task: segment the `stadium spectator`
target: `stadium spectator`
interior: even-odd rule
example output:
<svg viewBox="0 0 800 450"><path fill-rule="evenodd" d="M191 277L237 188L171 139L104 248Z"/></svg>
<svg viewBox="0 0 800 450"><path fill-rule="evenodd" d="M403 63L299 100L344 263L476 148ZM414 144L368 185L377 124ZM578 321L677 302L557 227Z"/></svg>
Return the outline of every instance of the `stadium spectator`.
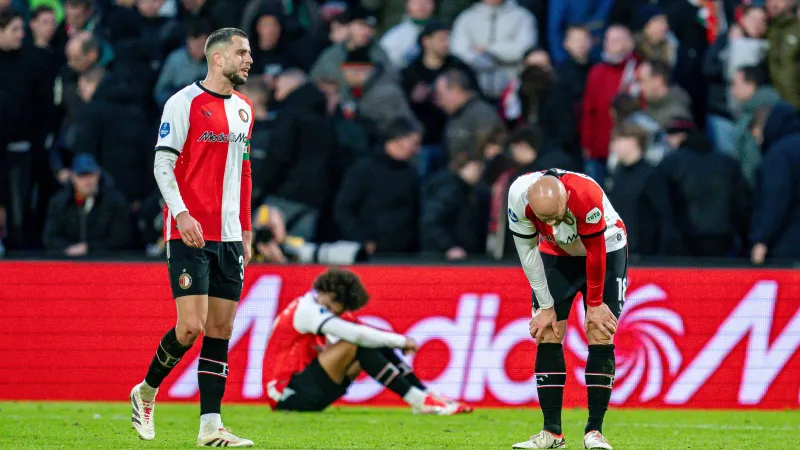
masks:
<svg viewBox="0 0 800 450"><path fill-rule="evenodd" d="M577 162L571 158L560 149L546 146L544 137L541 129L533 125L524 125L513 131L508 138L511 156L516 172L516 176L520 176L526 173L534 172L556 168L567 170L577 170Z"/></svg>
<svg viewBox="0 0 800 450"><path fill-rule="evenodd" d="M731 95L736 104L738 112L733 132L733 155L738 161L746 181L751 188L755 188L756 180L756 175L761 162L761 154L758 144L753 137L750 131L749 124L756 110L762 107L774 105L782 99L776 90L767 84L766 75L759 67L749 66L737 70L733 76L731 88Z"/></svg>
<svg viewBox="0 0 800 450"><path fill-rule="evenodd" d="M310 34L300 24L290 20L279 5L270 5L263 7L250 25L253 32L251 36L251 45L254 62L252 66L252 74L261 74L272 80L285 69L292 68L299 68L306 72L310 70L319 54L318 45Z"/></svg>
<svg viewBox="0 0 800 450"><path fill-rule="evenodd" d="M418 122L399 84L395 81L396 75L391 69L379 65L374 66L369 78L363 87L361 97L358 104L359 118L370 136L377 140L384 134L391 123L400 119ZM418 128L422 129L422 125L418 124Z"/></svg>
<svg viewBox="0 0 800 450"><path fill-rule="evenodd" d="M770 76L775 89L790 103L796 108L800 108L800 86L797 81L800 77L800 67L797 66L800 59L800 48L797 44L800 39L800 20L795 12L796 0L767 0L765 4L770 20L767 36L769 43L769 49L767 54Z"/></svg>
<svg viewBox="0 0 800 450"><path fill-rule="evenodd" d="M378 31L384 32L402 22L407 11L407 7L403 1L395 0L359 0L358 3L365 7L376 11L378 18ZM457 16L464 10L477 1L475 0L435 0L435 8L437 17L445 23L451 25Z"/></svg>
<svg viewBox="0 0 800 450"><path fill-rule="evenodd" d="M625 222L630 255L646 256L671 254L675 249L675 239L674 218L669 199L667 183L663 176L643 159L648 137L646 131L630 123L624 123L616 130L610 145L612 151L619 159L619 168L607 179L606 190L609 199L615 206L616 211Z"/></svg>
<svg viewBox="0 0 800 450"><path fill-rule="evenodd" d="M636 51L641 59L661 62L672 70L676 68L679 58L679 42L671 31L665 14L657 5L643 5L636 10L637 29L641 30L636 36Z"/></svg>
<svg viewBox="0 0 800 450"><path fill-rule="evenodd" d="M612 100L620 93L626 92L635 96L639 95L636 73L638 62L634 54L634 42L629 29L620 25L613 25L606 30L603 46L603 61L590 69L587 79L583 106L581 112L581 131L580 135L584 158L586 174L593 178L602 186L606 170L606 163L609 153L608 149L611 135L612 121L610 113Z"/></svg>
<svg viewBox="0 0 800 450"><path fill-rule="evenodd" d="M415 123L402 120L391 125L388 129L382 151L357 161L347 172L339 192L335 209L336 221L345 239L364 244L368 254L410 253L417 250L419 239L420 187L417 172L408 162L419 150L421 134Z"/></svg>
<svg viewBox="0 0 800 450"><path fill-rule="evenodd" d="M259 173L254 173L254 179L265 196L264 202L280 209L284 214L288 233L309 240L314 239L321 207L330 195L330 181L329 167L335 152L335 134L332 122L327 114L325 95L312 83L308 82L307 75L298 69L288 69L276 79L275 99L285 105L277 115L266 156Z"/></svg>
<svg viewBox="0 0 800 450"><path fill-rule="evenodd" d="M75 124L73 152L92 155L103 168L105 174L113 181L115 188L119 190L130 204L139 205L152 191L156 186L152 177L153 152L145 151L153 144L147 137L150 126L137 99L143 97L137 86L121 74L111 72L99 67L94 67L80 75L78 83L79 94L85 105L79 113Z"/></svg>
<svg viewBox="0 0 800 450"><path fill-rule="evenodd" d="M476 187L483 177L484 163L483 155L472 155L460 160L452 161L449 168L435 175L424 185L423 194L421 225L421 251L443 255L448 260L462 260L473 254L479 254L485 252L487 214L486 203L478 192Z"/></svg>
<svg viewBox="0 0 800 450"><path fill-rule="evenodd" d="M650 116L646 113L642 111L637 100L628 94L623 93L615 97L612 103L611 110L612 121L615 128L624 123L629 123L633 124L647 132L648 136L647 142L644 153L644 160L653 166L657 166L663 158L669 147L664 129ZM617 156L612 153L609 156L607 167L609 171L614 171L618 163Z"/></svg>
<svg viewBox="0 0 800 450"><path fill-rule="evenodd" d="M435 92L437 104L444 110L449 117L445 127L443 142L448 161L454 160L458 154L466 154L471 155L477 153L478 137L502 123L495 109L478 95L472 86L470 77L464 72L456 68L451 68L439 76L436 82Z"/></svg>
<svg viewBox="0 0 800 450"><path fill-rule="evenodd" d="M703 60L703 74L709 82L707 104L708 112L707 123L708 133L716 149L726 154L732 155L734 150L733 132L734 128L734 110L736 106L730 92L730 86L737 69L748 66L759 66L765 62L767 43L765 36L767 27L765 10L761 6L748 5L743 11L737 25L732 26L727 34L720 36L708 50Z"/></svg>
<svg viewBox="0 0 800 450"><path fill-rule="evenodd" d="M54 192L56 187L49 169L48 159L44 147L51 107L52 92L48 83L48 72L43 61L23 46L24 24L21 16L11 11L0 12L0 64L4 69L0 71L0 167L0 208L6 205L8 237L6 244L10 248L19 248L36 244L41 233L41 223L48 198Z"/></svg>
<svg viewBox="0 0 800 450"><path fill-rule="evenodd" d="M198 20L187 22L187 36L185 46L171 53L167 58L158 77L154 90L154 97L158 107L162 108L169 98L185 86L204 78L207 70L204 51L205 42L213 30L207 21Z"/></svg>
<svg viewBox="0 0 800 450"><path fill-rule="evenodd" d="M658 167L668 181L671 203L674 211L677 229L682 238L682 247L687 254L693 257L729 257L733 255L737 239L742 250L747 238L747 230L752 204L752 193L746 184L737 163L732 157L714 151L710 141L687 120L674 122L667 130L671 139L678 139L673 143L676 150L667 155Z"/></svg>
<svg viewBox="0 0 800 450"><path fill-rule="evenodd" d="M41 59L46 62L51 77L54 78L57 71L63 63L65 59L63 48L56 50L53 45L57 24L54 10L47 6L39 6L31 12L30 20L28 24L31 32L30 39L33 45L30 51L34 53Z"/></svg>
<svg viewBox="0 0 800 450"><path fill-rule="evenodd" d="M691 98L683 89L676 85L671 83L670 67L659 61L646 61L640 65L638 76L643 99L646 103L644 110L651 117L663 128L667 127L674 117L691 117Z"/></svg>
<svg viewBox="0 0 800 450"><path fill-rule="evenodd" d="M588 28L581 26L569 26L564 36L563 48L566 52L566 58L555 67L555 83L552 88L552 103L559 106L554 112L555 116L551 122L556 128L549 131L555 144L568 154L577 160L582 160L580 136L580 119L586 82L590 68L589 59L592 42Z"/></svg>
<svg viewBox="0 0 800 450"><path fill-rule="evenodd" d="M237 87L240 92L251 100L253 107L253 125L250 142L250 160L253 174L261 174L265 166L270 146L271 136L275 126L277 115L269 109L269 95L262 79L252 78L244 85ZM265 194L258 176L253 184L252 198L259 200L264 198Z"/></svg>
<svg viewBox="0 0 800 450"><path fill-rule="evenodd" d="M549 2L547 16L547 34L550 54L555 64L559 65L570 60L574 56L568 47L566 42L570 39L569 32L574 29L582 29L590 33L590 45L594 42L599 42L606 27L608 16L615 0L600 0L589 2L582 0L562 0L554 2Z"/></svg>
<svg viewBox="0 0 800 450"><path fill-rule="evenodd" d="M387 31L380 40L380 45L389 57L395 68L403 69L418 56L419 52L418 40L421 32L433 16L435 4L433 0L405 0L407 14L403 21Z"/></svg>
<svg viewBox="0 0 800 450"><path fill-rule="evenodd" d="M241 8L236 6L240 3L227 0L180 0L179 8L179 17L184 21L191 19L204 19L209 21L214 29L234 26L238 24L241 11Z"/></svg>
<svg viewBox="0 0 800 450"><path fill-rule="evenodd" d="M482 92L490 99L495 100L499 99L509 82L518 78L518 67L529 49L536 46L538 32L536 19L529 11L510 0L482 0L462 12L453 24L452 43L452 52L476 71Z"/></svg>
<svg viewBox="0 0 800 450"><path fill-rule="evenodd" d="M477 79L469 66L450 53L450 28L440 21L432 20L425 25L420 34L419 41L421 52L402 72L402 87L413 112L425 128L423 133L422 146L419 161L420 175L425 175L442 166L444 154L442 148L442 139L448 116L436 102L434 93L436 80L441 74L453 68L461 70L471 78L473 86L477 86Z"/></svg>
<svg viewBox="0 0 800 450"><path fill-rule="evenodd" d="M43 237L44 246L50 253L72 257L80 257L105 253L126 248L129 243L129 207L122 194L114 188L109 179L102 175L100 167L92 155L80 154L75 156L72 167L71 183L51 199L48 210Z"/></svg>
<svg viewBox="0 0 800 450"><path fill-rule="evenodd" d="M501 115L510 128L520 124L528 123L548 126L539 122L551 119L548 115L552 113L552 106L550 92L555 80L552 63L546 51L538 48L534 48L527 50L522 63L522 71L518 80L513 78L504 90L499 101Z"/></svg>
<svg viewBox="0 0 800 450"><path fill-rule="evenodd" d="M95 9L92 0L64 0L64 20L59 25L56 30L53 44L56 51L58 52L65 48L68 41L78 33L85 31L92 32L98 27L100 20L100 16Z"/></svg>
<svg viewBox="0 0 800 450"><path fill-rule="evenodd" d="M377 20L373 14L365 9L356 8L348 13L348 40L342 44L335 44L328 48L320 55L311 71L311 77L316 81L323 79L332 79L336 81L340 89L340 94L344 100L349 101L360 98L365 84L369 80L376 64L389 71L393 69L388 56L380 47L374 38Z"/></svg>
<svg viewBox="0 0 800 450"><path fill-rule="evenodd" d="M782 102L770 107L763 107L756 111L750 125L750 129L756 141L760 144L763 160L758 174L755 192L755 208L750 227L751 261L755 264L762 264L768 259L800 259L800 200L798 196L800 179L800 154L797 150L800 146L800 118L797 111L792 105Z"/></svg>

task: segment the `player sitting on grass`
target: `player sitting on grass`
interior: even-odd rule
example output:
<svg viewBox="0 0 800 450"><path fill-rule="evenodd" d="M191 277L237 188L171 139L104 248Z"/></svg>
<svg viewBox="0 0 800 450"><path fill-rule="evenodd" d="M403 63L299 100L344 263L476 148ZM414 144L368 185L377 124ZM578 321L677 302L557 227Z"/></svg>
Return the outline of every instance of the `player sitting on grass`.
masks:
<svg viewBox="0 0 800 450"><path fill-rule="evenodd" d="M358 277L348 270L330 269L315 279L312 291L293 301L278 315L268 343L265 358L268 364L265 375L269 403L272 409L288 411L321 411L343 396L352 382L363 371L401 397L412 407L415 413L447 415L471 412L471 408L463 403L447 400L429 391L394 351L401 348L407 354L417 351L417 342L402 335L383 331L358 323L352 312L364 307L368 301L368 295Z"/></svg>

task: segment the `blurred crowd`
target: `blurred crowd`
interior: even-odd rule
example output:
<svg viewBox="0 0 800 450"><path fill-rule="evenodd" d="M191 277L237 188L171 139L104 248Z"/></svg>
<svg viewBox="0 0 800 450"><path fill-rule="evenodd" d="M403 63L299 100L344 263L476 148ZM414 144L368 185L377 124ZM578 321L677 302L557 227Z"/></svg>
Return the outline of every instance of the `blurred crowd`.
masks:
<svg viewBox="0 0 800 450"><path fill-rule="evenodd" d="M162 202L152 175L153 149L162 106L172 94L205 76L204 41L214 29L234 25L249 34L254 61L247 84L237 88L253 100L255 121L251 143L258 259L277 262L314 259L309 254L348 248L362 256L425 253L455 261L479 254L498 259L515 255L507 230L506 190L518 174L555 167L585 172L602 185L626 224L632 256L746 257L758 264L766 260L800 257L800 17L793 0L0 0L0 251L35 250L73 257L131 251L162 254Z"/></svg>

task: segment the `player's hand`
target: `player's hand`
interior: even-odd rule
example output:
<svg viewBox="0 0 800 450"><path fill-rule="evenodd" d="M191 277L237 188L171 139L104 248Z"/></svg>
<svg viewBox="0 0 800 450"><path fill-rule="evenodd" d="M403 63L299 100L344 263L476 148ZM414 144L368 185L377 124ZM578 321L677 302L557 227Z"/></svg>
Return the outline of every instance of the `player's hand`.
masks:
<svg viewBox="0 0 800 450"><path fill-rule="evenodd" d="M767 255L768 249L766 245L762 243L758 243L753 246L751 253L751 262L756 265L760 265L764 263Z"/></svg>
<svg viewBox="0 0 800 450"><path fill-rule="evenodd" d="M244 265L247 266L252 258L253 246L253 231L242 231L243 243L243 251Z"/></svg>
<svg viewBox="0 0 800 450"><path fill-rule="evenodd" d="M205 244L203 237L202 229L199 223L186 211L179 213L176 219L179 232L184 243L188 246L194 248L203 248Z"/></svg>
<svg viewBox="0 0 800 450"><path fill-rule="evenodd" d="M406 337L406 342L402 349L404 354L408 355L416 353L418 350L418 345L414 339Z"/></svg>
<svg viewBox="0 0 800 450"><path fill-rule="evenodd" d="M602 335L608 339L611 339L617 328L617 320L607 305L605 303L595 307L589 306L587 309L585 322L584 326L587 333L589 332L589 323L594 324L598 329Z"/></svg>
<svg viewBox="0 0 800 450"><path fill-rule="evenodd" d="M544 331L548 328L552 328L557 338L561 338L557 324L557 318L554 307L552 307L545 309L541 308L536 311L530 322L530 335L538 342L543 336Z"/></svg>

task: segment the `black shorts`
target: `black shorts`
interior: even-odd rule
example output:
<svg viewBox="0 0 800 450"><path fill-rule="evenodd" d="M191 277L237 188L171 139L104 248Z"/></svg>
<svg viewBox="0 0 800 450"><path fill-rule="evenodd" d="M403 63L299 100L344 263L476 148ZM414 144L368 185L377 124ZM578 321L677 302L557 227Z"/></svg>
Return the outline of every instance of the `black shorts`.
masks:
<svg viewBox="0 0 800 450"><path fill-rule="evenodd" d="M586 257L557 256L541 253L545 270L548 288L554 300L554 306L558 321L566 320L569 316L574 299L578 292L582 293L585 300L587 287L586 272ZM606 272L603 296L603 301L618 319L625 303L625 293L627 286L627 268L628 264L627 247L606 254ZM534 293L533 298L533 308L538 309L539 305ZM587 307L584 299L584 309Z"/></svg>
<svg viewBox="0 0 800 450"><path fill-rule="evenodd" d="M206 241L204 248L195 248L189 247L181 240L170 240L167 245L168 269L173 298L191 295L205 295L235 301L239 301L242 292L244 275L244 255L242 242L226 242Z"/></svg>
<svg viewBox="0 0 800 450"><path fill-rule="evenodd" d="M315 358L303 371L293 375L283 392L282 398L276 405L275 410L305 412L317 412L322 411L344 395L352 382L346 378L344 382L340 383L333 381L321 366L319 360Z"/></svg>

